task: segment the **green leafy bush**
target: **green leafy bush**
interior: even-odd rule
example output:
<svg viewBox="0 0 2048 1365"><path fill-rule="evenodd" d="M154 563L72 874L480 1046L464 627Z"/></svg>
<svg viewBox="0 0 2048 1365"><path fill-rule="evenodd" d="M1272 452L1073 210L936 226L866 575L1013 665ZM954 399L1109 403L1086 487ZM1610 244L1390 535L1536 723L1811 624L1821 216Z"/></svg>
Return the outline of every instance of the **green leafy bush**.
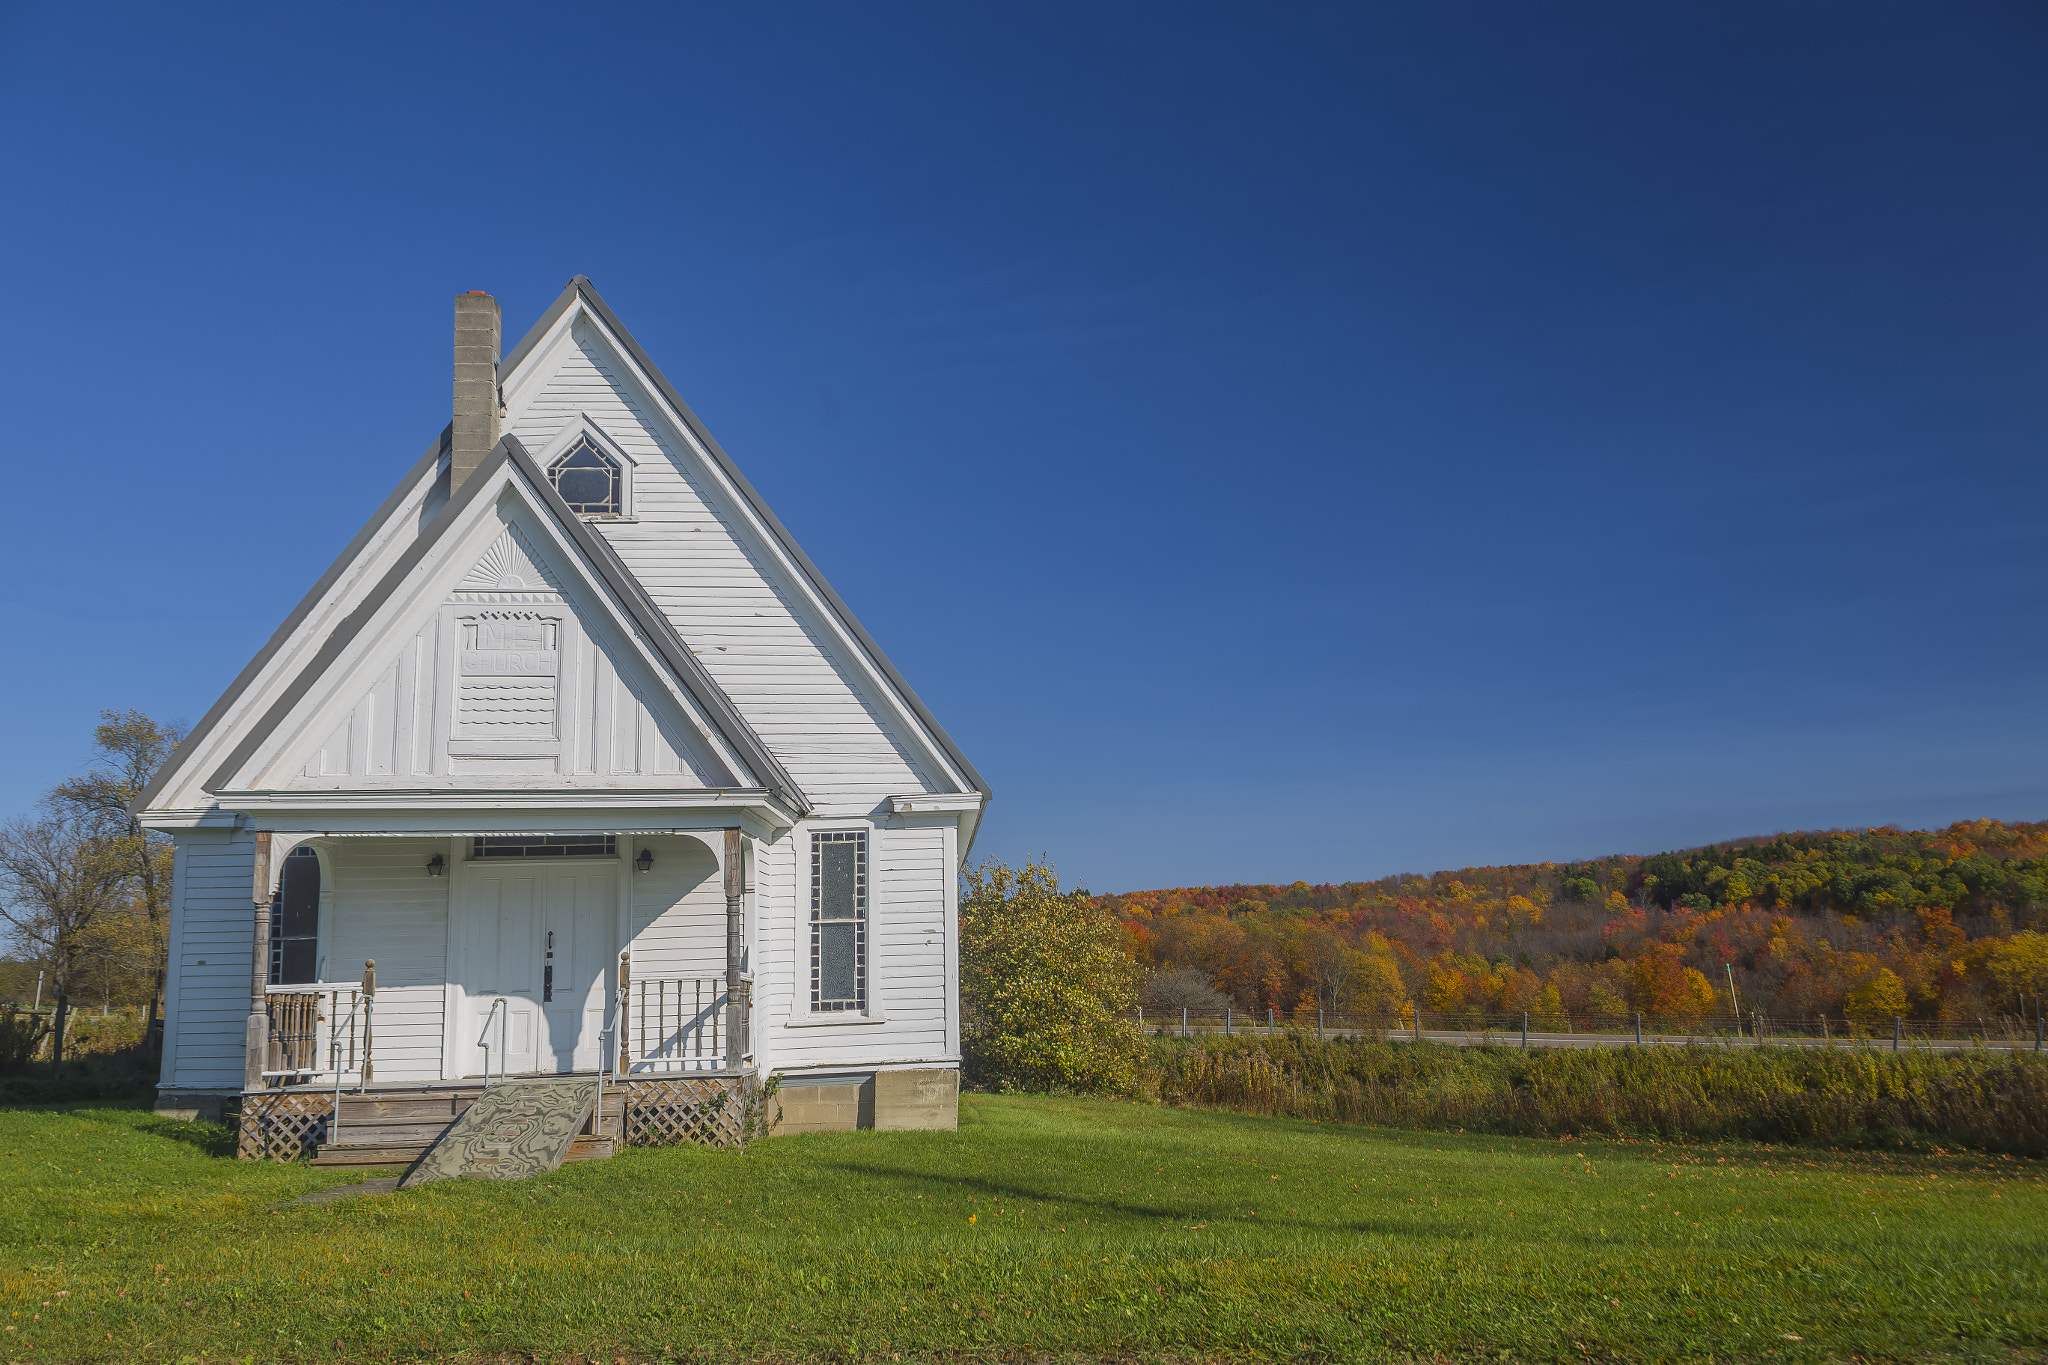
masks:
<svg viewBox="0 0 2048 1365"><path fill-rule="evenodd" d="M20 1074L27 1069L48 1029L47 1021L39 1014L8 1005L0 1007L0 1076Z"/></svg>
<svg viewBox="0 0 2048 1365"><path fill-rule="evenodd" d="M1133 1005L1144 971L1124 950L1119 919L1083 892L1061 893L1053 868L1035 863L1018 870L991 861L966 871L960 912L964 1066L968 1083L993 1090L1125 1094L1135 1091L1144 1044L1135 1026L1114 1016Z"/></svg>

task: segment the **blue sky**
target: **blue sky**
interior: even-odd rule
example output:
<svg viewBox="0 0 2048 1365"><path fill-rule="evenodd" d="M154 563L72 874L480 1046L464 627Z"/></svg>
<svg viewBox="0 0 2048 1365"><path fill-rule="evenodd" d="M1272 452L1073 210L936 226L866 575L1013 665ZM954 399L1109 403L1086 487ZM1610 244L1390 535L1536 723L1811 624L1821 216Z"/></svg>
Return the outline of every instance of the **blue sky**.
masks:
<svg viewBox="0 0 2048 1365"><path fill-rule="evenodd" d="M1067 879L1099 889L1304 879L1661 849L1783 828L2048 816L2043 626L2048 184L2048 11L2023 5L1167 5L8 7L0 12L0 250L10 496L0 502L0 584L11 628L0 683L0 810L17 810L81 763L100 706L196 720L447 419L450 296L488 288L516 337L576 272L589 274L980 767L997 793L978 853L1014 860L1050 851Z"/></svg>

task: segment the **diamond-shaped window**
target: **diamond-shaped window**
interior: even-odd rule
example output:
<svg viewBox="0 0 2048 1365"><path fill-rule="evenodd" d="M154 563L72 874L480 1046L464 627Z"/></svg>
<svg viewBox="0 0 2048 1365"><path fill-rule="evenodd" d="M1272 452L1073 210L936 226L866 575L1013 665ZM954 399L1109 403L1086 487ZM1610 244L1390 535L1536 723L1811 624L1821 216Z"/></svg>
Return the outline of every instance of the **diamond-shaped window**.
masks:
<svg viewBox="0 0 2048 1365"><path fill-rule="evenodd" d="M621 476L617 464L588 437L580 438L554 462L549 471L550 478L565 502L577 513L587 515L617 516L621 514Z"/></svg>

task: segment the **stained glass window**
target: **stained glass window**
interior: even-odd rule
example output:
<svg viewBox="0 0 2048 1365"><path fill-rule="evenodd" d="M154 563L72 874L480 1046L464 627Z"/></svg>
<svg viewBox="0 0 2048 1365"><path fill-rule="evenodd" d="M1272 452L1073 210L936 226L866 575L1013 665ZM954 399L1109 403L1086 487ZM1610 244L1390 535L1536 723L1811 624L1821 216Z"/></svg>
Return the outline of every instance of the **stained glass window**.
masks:
<svg viewBox="0 0 2048 1365"><path fill-rule="evenodd" d="M565 502L578 514L617 516L622 513L621 480L618 465L587 436L582 436L554 462L548 473Z"/></svg>
<svg viewBox="0 0 2048 1365"><path fill-rule="evenodd" d="M813 833L811 880L811 1007L814 1012L862 1012L866 999L867 835L860 830Z"/></svg>

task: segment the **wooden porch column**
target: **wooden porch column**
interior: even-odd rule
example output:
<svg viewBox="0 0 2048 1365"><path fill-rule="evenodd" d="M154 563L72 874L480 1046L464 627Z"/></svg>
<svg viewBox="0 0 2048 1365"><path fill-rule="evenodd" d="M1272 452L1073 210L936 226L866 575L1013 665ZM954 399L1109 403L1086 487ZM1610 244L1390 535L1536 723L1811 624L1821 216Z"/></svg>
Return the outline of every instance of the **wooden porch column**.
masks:
<svg viewBox="0 0 2048 1365"><path fill-rule="evenodd" d="M723 881L726 904L727 945L726 960L727 1003L725 1025L726 1052L725 1063L729 1069L737 1069L741 1058L742 1011L741 1002L743 955L744 836L739 828L726 828L724 832L724 856Z"/></svg>
<svg viewBox="0 0 2048 1365"><path fill-rule="evenodd" d="M256 831L251 895L255 916L252 937L251 1005L246 1025L245 1091L263 1088L268 1051L269 1027L266 993L268 978L272 888L270 875L272 835L270 831Z"/></svg>
<svg viewBox="0 0 2048 1365"><path fill-rule="evenodd" d="M630 1076L633 1050L630 1019L631 997L630 952L621 950L618 960L618 980L619 1006L617 1012L618 1035L617 1040L618 1074Z"/></svg>

